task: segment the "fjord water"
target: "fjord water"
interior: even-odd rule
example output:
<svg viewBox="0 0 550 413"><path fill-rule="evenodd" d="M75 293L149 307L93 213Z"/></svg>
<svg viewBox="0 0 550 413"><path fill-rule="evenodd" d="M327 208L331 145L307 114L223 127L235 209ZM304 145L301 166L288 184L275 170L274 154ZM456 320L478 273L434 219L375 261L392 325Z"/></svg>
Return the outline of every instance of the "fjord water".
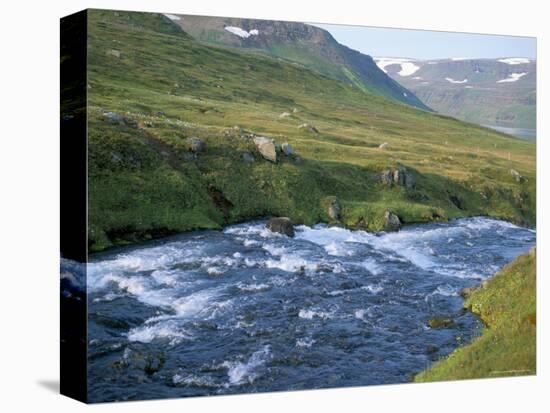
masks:
<svg viewBox="0 0 550 413"><path fill-rule="evenodd" d="M295 239L265 230L265 220L227 227L223 232L200 231L95 255L88 267L88 311L89 401L104 401L317 388L407 382L411 376L479 333L480 323L474 315L463 310L460 289L478 284L535 243L535 231L497 220L478 217L447 222L405 226L399 233L372 234L321 225L297 227ZM455 324L449 328L433 329L428 326L429 319L435 316L452 317Z"/></svg>

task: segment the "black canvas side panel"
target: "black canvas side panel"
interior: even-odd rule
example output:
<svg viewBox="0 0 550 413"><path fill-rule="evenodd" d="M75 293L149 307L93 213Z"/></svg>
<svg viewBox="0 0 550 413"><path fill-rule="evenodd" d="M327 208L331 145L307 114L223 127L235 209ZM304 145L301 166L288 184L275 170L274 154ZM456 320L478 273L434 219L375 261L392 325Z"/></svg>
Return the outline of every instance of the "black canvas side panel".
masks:
<svg viewBox="0 0 550 413"><path fill-rule="evenodd" d="M60 390L62 394L84 402L87 400L87 366L86 362L87 340L87 315L86 278L87 244L87 100L86 92L87 82L87 10L60 19L60 44L61 105L60 122L61 139L60 144L60 203L61 295L60 318L61 345Z"/></svg>

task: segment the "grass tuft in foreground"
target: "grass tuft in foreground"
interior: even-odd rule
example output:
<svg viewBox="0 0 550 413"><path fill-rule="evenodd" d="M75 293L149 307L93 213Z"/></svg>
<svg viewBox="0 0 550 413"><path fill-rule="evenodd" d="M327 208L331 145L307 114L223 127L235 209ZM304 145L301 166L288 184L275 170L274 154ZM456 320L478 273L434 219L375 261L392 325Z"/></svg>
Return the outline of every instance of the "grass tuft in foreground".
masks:
<svg viewBox="0 0 550 413"><path fill-rule="evenodd" d="M414 381L423 382L509 376L532 375L536 373L536 252L535 248L529 253L521 256L505 267L492 278L471 293L465 302L465 306L480 316L486 325L481 335L470 344L456 350L445 358L437 362L431 367L415 376Z"/></svg>

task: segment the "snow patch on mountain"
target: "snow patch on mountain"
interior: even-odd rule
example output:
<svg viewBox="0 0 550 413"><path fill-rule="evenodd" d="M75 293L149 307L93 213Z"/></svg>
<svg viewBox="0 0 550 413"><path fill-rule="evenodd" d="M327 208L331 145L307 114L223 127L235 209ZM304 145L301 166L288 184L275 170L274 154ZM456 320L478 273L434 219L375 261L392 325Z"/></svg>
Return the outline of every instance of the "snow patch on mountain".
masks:
<svg viewBox="0 0 550 413"><path fill-rule="evenodd" d="M468 81L468 79L466 78L462 80L455 80L449 77L447 77L444 79L451 83L456 84L460 84L467 83Z"/></svg>
<svg viewBox="0 0 550 413"><path fill-rule="evenodd" d="M182 18L176 15L170 14L165 14L163 15L171 20L176 21L182 20L180 19Z"/></svg>
<svg viewBox="0 0 550 413"><path fill-rule="evenodd" d="M392 65L400 65L400 70L397 74L403 77L409 76L416 72L420 67L413 63L410 59L400 58L374 58L375 62L380 69L386 73L387 73L386 67Z"/></svg>
<svg viewBox="0 0 550 413"><path fill-rule="evenodd" d="M518 80L524 76L527 75L527 72L524 72L520 73L511 73L507 78L503 79L497 81L497 83L501 83L514 82Z"/></svg>
<svg viewBox="0 0 550 413"><path fill-rule="evenodd" d="M259 34L259 31L256 29L252 29L254 30L247 31L239 27L231 26L227 26L223 28L225 29L225 30L242 38L248 38L251 36L255 36Z"/></svg>
<svg viewBox="0 0 550 413"><path fill-rule="evenodd" d="M498 62L506 63L507 64L512 65L525 64L530 63L530 59L526 58L516 57L512 57L514 58L507 58L499 59Z"/></svg>

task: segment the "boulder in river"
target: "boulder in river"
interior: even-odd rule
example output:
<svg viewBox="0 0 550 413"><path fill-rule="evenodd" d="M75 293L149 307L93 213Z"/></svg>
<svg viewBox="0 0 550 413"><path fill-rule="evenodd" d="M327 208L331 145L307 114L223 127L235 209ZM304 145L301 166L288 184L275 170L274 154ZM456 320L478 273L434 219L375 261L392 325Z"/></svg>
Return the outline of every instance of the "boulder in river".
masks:
<svg viewBox="0 0 550 413"><path fill-rule="evenodd" d="M428 323L429 327L434 329L445 328L449 328L454 326L454 321L452 318L448 317L444 317L438 316L439 317L434 317L429 320Z"/></svg>
<svg viewBox="0 0 550 413"><path fill-rule="evenodd" d="M255 145L259 153L266 159L272 162L277 163L277 148L274 139L269 139L265 137L258 136L253 139Z"/></svg>
<svg viewBox="0 0 550 413"><path fill-rule="evenodd" d="M188 150L194 153L198 153L203 151L205 146L205 144L203 140L197 137L191 137L186 140L188 148Z"/></svg>
<svg viewBox="0 0 550 413"><path fill-rule="evenodd" d="M390 211L386 210L384 216L384 230L387 231L397 231L399 230L401 226L401 222L398 216Z"/></svg>
<svg viewBox="0 0 550 413"><path fill-rule="evenodd" d="M339 221L341 218L341 211L342 209L339 200L335 197L330 203L328 207L328 215L331 220L335 221Z"/></svg>
<svg viewBox="0 0 550 413"><path fill-rule="evenodd" d="M270 231L280 233L286 235L293 238L295 234L294 227L290 218L286 217L274 217L269 220L266 226Z"/></svg>

